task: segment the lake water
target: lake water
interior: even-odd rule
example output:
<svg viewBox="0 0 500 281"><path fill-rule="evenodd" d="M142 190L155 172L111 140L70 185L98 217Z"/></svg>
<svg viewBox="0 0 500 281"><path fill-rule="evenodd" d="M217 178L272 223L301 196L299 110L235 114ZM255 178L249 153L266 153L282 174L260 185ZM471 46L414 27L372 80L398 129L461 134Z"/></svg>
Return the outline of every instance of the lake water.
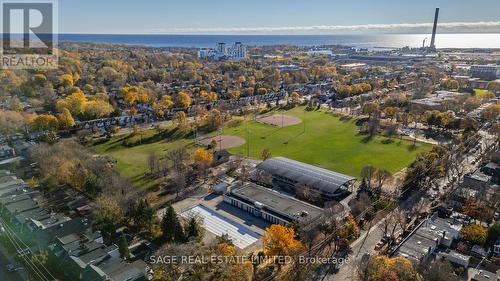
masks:
<svg viewBox="0 0 500 281"><path fill-rule="evenodd" d="M158 35L129 35L95 34L59 34L59 41L70 41L125 44L142 45L157 47L195 47L199 48L212 47L218 42L232 43L238 41L248 45L256 46L283 45L311 46L339 44L361 48L399 48L407 46L414 47L421 47L424 39L427 38L426 43L428 45L430 41L430 35L426 34L386 34L364 35ZM500 48L500 34L496 33L494 34L438 34L436 38L436 44L437 48Z"/></svg>

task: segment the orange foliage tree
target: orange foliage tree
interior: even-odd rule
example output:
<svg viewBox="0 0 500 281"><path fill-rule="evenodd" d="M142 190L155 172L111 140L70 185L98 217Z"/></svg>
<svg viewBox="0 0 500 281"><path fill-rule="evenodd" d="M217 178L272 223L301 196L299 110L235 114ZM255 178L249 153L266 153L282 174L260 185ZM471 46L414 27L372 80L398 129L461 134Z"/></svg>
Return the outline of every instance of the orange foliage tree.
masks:
<svg viewBox="0 0 500 281"><path fill-rule="evenodd" d="M292 228L276 224L274 224L266 229L266 233L263 237L263 241L264 249L267 255L274 256L280 256L285 255L302 248L302 243L298 240L295 239L295 232Z"/></svg>

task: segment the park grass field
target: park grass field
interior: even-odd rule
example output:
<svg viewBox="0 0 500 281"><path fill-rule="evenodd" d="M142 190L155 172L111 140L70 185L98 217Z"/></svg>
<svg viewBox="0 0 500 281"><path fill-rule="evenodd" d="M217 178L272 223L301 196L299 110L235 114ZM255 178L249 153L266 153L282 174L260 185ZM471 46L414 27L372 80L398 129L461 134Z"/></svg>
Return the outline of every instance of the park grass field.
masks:
<svg viewBox="0 0 500 281"><path fill-rule="evenodd" d="M109 155L117 160L116 169L123 175L130 178L134 185L142 189L150 189L155 187L160 182L145 175L149 171L148 162L148 158L151 153L155 153L159 158L163 158L169 150L185 146L189 150L194 149L193 140L174 136L159 140L151 141L147 139L154 138L159 134L156 130L147 130L142 137L144 140L143 144L139 144L131 147L123 145L123 141L131 136L128 134L115 136L107 141L99 141L93 144L92 148L96 153Z"/></svg>
<svg viewBox="0 0 500 281"><path fill-rule="evenodd" d="M394 173L399 171L413 162L417 154L432 149L431 145L418 143L414 149L410 140L393 139L390 141L385 137L378 136L370 139L363 135L358 135L358 128L354 119L345 119L338 117L327 111L321 111L305 112L303 106L283 113L301 118L303 122L296 125L281 128L260 123L253 121L249 121L248 126L249 133L247 137L245 123L233 128L225 128L224 134L240 136L246 139L247 143L239 147L228 149L232 153L247 156L247 148L249 148L249 156L253 158L259 158L261 151L265 148L269 148L273 156L283 156L350 175L358 178L361 170L365 165L370 165L387 170Z"/></svg>
<svg viewBox="0 0 500 281"><path fill-rule="evenodd" d="M232 135L244 138L249 143L229 149L232 154L247 155L247 146L250 157L258 159L263 148L269 148L273 156L283 156L315 165L357 177L364 166L371 165L395 173L413 162L417 154L431 149L432 145L419 143L414 149L410 140L394 139L390 141L384 137L378 136L369 140L363 135L359 135L355 119L344 119L325 111L305 112L303 106L285 112L279 111L272 113L282 113L294 116L302 119L302 123L281 128L252 121L231 128L225 127L223 135ZM91 148L98 154L108 154L117 160L116 169L123 175L129 177L136 186L142 189L150 189L156 186L160 182L147 176L148 169L148 156L153 152L160 158L164 157L169 150L183 146L192 152L196 147L192 138L187 138L173 134L165 137L158 137L157 130L146 130L142 137L144 141L133 146L127 146L123 144L127 138L131 138L130 134L115 136L108 140L101 140L93 143ZM247 125L250 133L248 138L245 129ZM164 130L175 130L171 127ZM138 137L134 136L136 142Z"/></svg>

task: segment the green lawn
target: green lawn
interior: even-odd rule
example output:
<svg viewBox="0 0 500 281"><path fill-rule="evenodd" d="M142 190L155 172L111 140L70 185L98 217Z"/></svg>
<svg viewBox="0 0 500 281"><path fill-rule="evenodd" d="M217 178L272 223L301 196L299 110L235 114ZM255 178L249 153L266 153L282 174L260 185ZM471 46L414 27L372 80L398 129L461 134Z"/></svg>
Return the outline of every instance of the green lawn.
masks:
<svg viewBox="0 0 500 281"><path fill-rule="evenodd" d="M154 180L144 175L149 171L148 162L148 157L151 153L155 153L159 158L163 158L169 150L184 146L191 150L193 147L191 139L176 137L168 137L158 140L148 141L148 138L154 138L157 134L156 130L147 130L143 136L143 143L132 147L124 146L123 141L131 135L124 135L116 136L105 142L95 143L92 148L97 153L110 155L117 160L116 169L123 175L129 177L136 186L142 189L148 189L158 185L158 180ZM135 135L134 139L139 138Z"/></svg>
<svg viewBox="0 0 500 281"><path fill-rule="evenodd" d="M413 150L411 141L395 139L391 142L387 142L387 138L378 136L368 141L364 135L358 135L358 129L354 120L344 120L324 111L305 112L302 107L285 112L305 120L306 130L304 134L304 123L282 128L262 124L252 121L248 122L248 127L250 132L249 145L250 156L258 159L263 148L269 148L274 156L283 156L354 176L358 178L361 168L368 165L386 169L394 173L408 165L414 160L417 153L431 149L431 145L425 144L418 144ZM155 130L147 130L143 136L144 141L140 144L132 147L122 145L130 135L115 136L109 140L94 143L92 147L96 153L112 155L117 161L117 170L132 180L134 184L142 189L152 188L157 185L158 181L145 176L148 171L148 155L153 152L162 157L171 149L184 146L191 150L194 149L193 140L173 134L160 138ZM224 134L241 136L246 139L245 123L233 128L225 128ZM230 149L231 153L247 155L247 143L242 146ZM134 140L138 140L138 136L133 136Z"/></svg>
<svg viewBox="0 0 500 281"><path fill-rule="evenodd" d="M263 148L269 148L274 156L283 156L315 165L357 177L358 177L363 166L370 165L386 169L394 173L413 162L417 153L432 149L430 144L418 144L414 150L411 141L395 139L390 143L386 137L376 137L370 140L363 135L359 135L355 120L343 120L325 111L304 112L303 107L290 110L286 114L296 116L304 120L306 129L304 134L304 123L282 128L275 127L254 122L249 122L249 153L251 157L258 158ZM223 134L240 136L246 139L245 124L234 128L226 128ZM243 155L247 154L247 144L229 150L230 152Z"/></svg>
<svg viewBox="0 0 500 281"><path fill-rule="evenodd" d="M488 90L480 89L474 89L475 94L480 97L481 97L489 93L492 93Z"/></svg>

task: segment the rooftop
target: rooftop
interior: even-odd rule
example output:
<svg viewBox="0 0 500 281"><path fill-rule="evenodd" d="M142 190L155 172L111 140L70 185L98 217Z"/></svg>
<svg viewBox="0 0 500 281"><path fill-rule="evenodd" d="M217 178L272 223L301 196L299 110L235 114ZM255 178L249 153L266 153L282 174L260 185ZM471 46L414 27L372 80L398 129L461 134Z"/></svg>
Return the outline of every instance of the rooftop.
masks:
<svg viewBox="0 0 500 281"><path fill-rule="evenodd" d="M85 276L95 276L106 277L114 281L123 281L136 280L144 276L146 266L145 262L139 260L132 263L128 263L118 258L108 257L99 262L89 266L85 271Z"/></svg>
<svg viewBox="0 0 500 281"><path fill-rule="evenodd" d="M241 185L241 183L237 183L231 187L231 193L236 196L247 200L254 204L258 202L263 205L264 208L276 212L289 218L299 219L298 220L307 218L311 219L319 217L322 213L323 209L299 200L292 197L268 188L249 182L246 182Z"/></svg>
<svg viewBox="0 0 500 281"><path fill-rule="evenodd" d="M489 182L491 178L491 176L489 176L479 171L477 171L471 174L466 175L465 177L479 181L484 182Z"/></svg>
<svg viewBox="0 0 500 281"><path fill-rule="evenodd" d="M7 204L5 208L12 214L17 214L35 209L37 209L39 205L37 201L33 199L29 198L29 199L18 201L8 204Z"/></svg>
<svg viewBox="0 0 500 281"><path fill-rule="evenodd" d="M432 106L438 106L445 101L453 100L457 97L466 96L471 94L465 93L446 91L436 91L433 95L422 99L419 99L411 100L411 103Z"/></svg>
<svg viewBox="0 0 500 281"><path fill-rule="evenodd" d="M264 161L257 166L258 168L266 171L271 174L287 178L301 184L306 185L324 193L335 193L335 191L355 179L356 178L350 176L315 166L283 157L276 157Z"/></svg>
<svg viewBox="0 0 500 281"><path fill-rule="evenodd" d="M445 239L450 240L456 239L461 228L462 225L452 219L445 219L433 217L423 221L397 248L395 255L402 256L419 261L428 254L429 248L434 249Z"/></svg>

